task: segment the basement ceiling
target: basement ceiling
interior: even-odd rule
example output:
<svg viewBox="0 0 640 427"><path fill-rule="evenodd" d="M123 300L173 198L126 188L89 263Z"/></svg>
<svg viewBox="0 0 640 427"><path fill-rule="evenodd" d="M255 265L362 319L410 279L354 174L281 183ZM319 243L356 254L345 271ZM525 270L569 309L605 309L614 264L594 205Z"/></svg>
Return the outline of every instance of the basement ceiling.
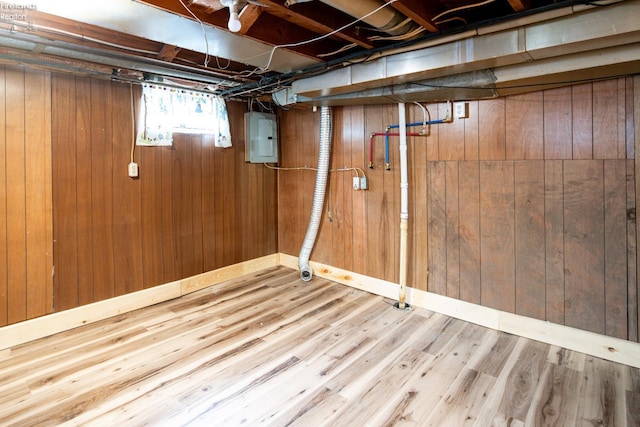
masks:
<svg viewBox="0 0 640 427"><path fill-rule="evenodd" d="M285 0L115 0L108 2L90 2L75 0L43 0L32 3L15 3L16 8L0 18L0 59L67 71L126 80L150 80L215 92L230 97L256 97L278 95L282 103L302 102L329 104L421 99L427 91L430 99L456 96L456 92L435 94L433 87L421 91L412 85L417 82L428 88L430 79L437 79L439 85L482 85L486 92L458 91L458 96L464 98L497 96L496 72L513 73L504 67L599 50L595 55L601 58L597 73L584 73L584 78L602 78L616 73L638 73L638 24L623 25L622 33L608 20L631 14L627 20L640 21L640 3L636 0L617 2L587 2L543 0ZM606 29L566 50L561 50L565 30L570 40L573 32L591 30L572 17L566 22L557 20L587 10L592 16L622 3L628 7L613 17L587 20ZM539 39L555 37L554 45L545 46L544 55L528 54L528 46L533 36L525 31L531 26L556 21L555 27L540 27L534 35ZM482 61L475 60L480 47L496 50ZM457 62L448 65L442 51L457 52ZM239 27L230 32L230 16L237 11ZM622 45L632 48L615 54L601 51ZM554 73L564 77L565 70L554 69ZM546 77L545 85L553 83L553 78ZM495 37L510 32L513 37ZM539 76L550 74L537 70ZM386 68L395 67L395 74Z"/></svg>

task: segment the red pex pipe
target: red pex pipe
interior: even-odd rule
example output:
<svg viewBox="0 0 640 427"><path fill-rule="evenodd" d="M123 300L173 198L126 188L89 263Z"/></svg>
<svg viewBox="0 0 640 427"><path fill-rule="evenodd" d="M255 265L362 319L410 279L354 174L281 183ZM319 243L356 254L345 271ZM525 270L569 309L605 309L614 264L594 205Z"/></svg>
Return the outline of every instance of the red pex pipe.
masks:
<svg viewBox="0 0 640 427"><path fill-rule="evenodd" d="M370 134L369 147L369 168L373 170L373 145L374 137L379 136L399 136L398 132L391 133L387 132L374 132ZM409 136L428 136L419 132L407 132L406 135ZM387 162L386 169L390 171L390 166Z"/></svg>

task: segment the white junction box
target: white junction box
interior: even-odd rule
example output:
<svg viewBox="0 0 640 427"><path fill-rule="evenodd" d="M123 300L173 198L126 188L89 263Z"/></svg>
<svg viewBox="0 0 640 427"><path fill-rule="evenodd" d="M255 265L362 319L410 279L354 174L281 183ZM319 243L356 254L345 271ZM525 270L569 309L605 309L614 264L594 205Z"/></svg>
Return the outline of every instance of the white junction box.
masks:
<svg viewBox="0 0 640 427"><path fill-rule="evenodd" d="M247 112L245 115L245 128L246 148L245 161L252 163L278 163L278 151L277 128L276 116L273 114L258 112Z"/></svg>
<svg viewBox="0 0 640 427"><path fill-rule="evenodd" d="M455 103L454 104L454 117L457 119L461 119L468 118L469 112L469 104L466 102L457 102Z"/></svg>

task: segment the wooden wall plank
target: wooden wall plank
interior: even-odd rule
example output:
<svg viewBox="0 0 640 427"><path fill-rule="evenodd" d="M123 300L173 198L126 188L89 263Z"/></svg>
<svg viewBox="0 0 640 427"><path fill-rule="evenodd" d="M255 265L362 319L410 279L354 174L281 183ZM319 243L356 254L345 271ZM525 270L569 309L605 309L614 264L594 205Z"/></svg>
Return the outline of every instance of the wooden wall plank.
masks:
<svg viewBox="0 0 640 427"><path fill-rule="evenodd" d="M78 253L83 255L77 259L78 267L77 285L78 291L78 305L84 305L95 301L94 292L94 256L93 249L94 239L92 207L93 203L92 196L93 158L92 135L94 126L98 126L102 124L92 122L93 103L91 97L91 79L76 77L75 91L76 101L75 121L76 125L75 133L76 149L76 184L77 194L76 198L77 220L77 242ZM65 144L65 140L59 140L57 144ZM72 281L64 286L74 286ZM58 96L56 102L61 101Z"/></svg>
<svg viewBox="0 0 640 427"><path fill-rule="evenodd" d="M278 240L278 229L277 206L278 202L277 195L277 176L276 172L263 166L259 170L263 173L258 178L259 182L263 183L262 189L258 188L259 193L261 191L264 196L263 202L258 208L258 227L264 229L260 244L261 250L259 254L261 256L273 254L278 252L277 244ZM243 259L254 259L251 257L243 257Z"/></svg>
<svg viewBox="0 0 640 427"><path fill-rule="evenodd" d="M634 119L634 81L633 77L627 77L625 81L626 85L625 100L626 98L625 109L625 124L626 158L631 159L635 158L635 127L636 125Z"/></svg>
<svg viewBox="0 0 640 427"><path fill-rule="evenodd" d="M113 180L114 196L118 201L113 204L114 221L113 226L114 254L114 290L116 295L121 295L143 289L144 284L143 273L142 237L141 186L140 179L133 179L128 176L128 165L131 160L131 151L134 140L132 123L132 87L128 85L116 85L112 87L113 105L111 124L113 131Z"/></svg>
<svg viewBox="0 0 640 427"><path fill-rule="evenodd" d="M27 261L26 256L26 203L25 199L26 191L25 114L25 80L23 68L8 66L6 70L6 98L7 102L6 117L6 153L8 160L6 169L7 195L7 235L8 251L7 255L8 275L8 323L13 323L27 319L26 298Z"/></svg>
<svg viewBox="0 0 640 427"><path fill-rule="evenodd" d="M506 120L505 125L506 131L506 158L515 160L538 159L544 159L543 128L544 124L543 101L543 92L533 92L531 93L510 96L506 98ZM523 123L529 124L523 127Z"/></svg>
<svg viewBox="0 0 640 427"><path fill-rule="evenodd" d="M336 194L336 207L339 206L337 229L338 233L334 237L334 246L338 250L337 254L343 253L342 266L349 271L353 271L353 238L352 234L353 224L353 217L351 213L353 211L352 200L352 195L355 191L352 188L352 182L353 172L340 173L340 179ZM361 163L355 164L350 160L354 142L351 133L353 126L351 122L351 116L348 111L348 107L342 107L337 112L343 121L343 126L336 129L336 135L340 135L341 142L338 146L339 152L338 158L340 167L360 167ZM334 258L337 253L333 253Z"/></svg>
<svg viewBox="0 0 640 427"><path fill-rule="evenodd" d="M617 129L618 121L618 87L617 80L607 80L593 83L593 147L594 159L614 159L618 158L618 133Z"/></svg>
<svg viewBox="0 0 640 427"><path fill-rule="evenodd" d="M56 201L53 214L56 219L56 226L54 230L55 249L56 281L55 297L57 308L64 309L77 306L79 302L78 287L78 262L79 258L78 247L77 214L76 141L75 122L76 112L75 77L63 75L55 75L52 82L52 95L55 99L59 99L58 108L53 110L52 131L54 140L64 140L65 144L53 144L53 196Z"/></svg>
<svg viewBox="0 0 640 427"><path fill-rule="evenodd" d="M505 134L505 98L499 98L497 99L484 101L479 104L478 113L478 125L480 130L479 143L479 160L504 160L506 155Z"/></svg>
<svg viewBox="0 0 640 427"><path fill-rule="evenodd" d="M332 219L326 222L331 230L331 252L324 257L331 260L331 264L346 269L346 264L350 262L351 256L351 251L346 252L345 243L345 218L347 212L344 199L345 184L350 184L351 177L353 176L352 172L333 172L329 180L329 192L326 199L328 204L327 207L332 213ZM333 168L342 168L346 166L344 159L346 147L345 147L348 136L343 135L346 123L343 107L332 107L333 119L332 162ZM348 185L348 190L353 191L352 186Z"/></svg>
<svg viewBox="0 0 640 427"><path fill-rule="evenodd" d="M627 97L626 78L619 78L617 81L617 110L616 115L617 141L617 159L627 159L627 143L626 139L627 133L627 124L626 126L627 114L626 110L627 106L627 102L626 95Z"/></svg>
<svg viewBox="0 0 640 427"><path fill-rule="evenodd" d="M446 244L446 285L447 291L446 295L458 299L460 298L460 232L459 197L459 162L445 162L445 176L446 186L445 203L445 216L446 220L445 224Z"/></svg>
<svg viewBox="0 0 640 427"><path fill-rule="evenodd" d="M214 146L215 140L213 135L205 135L203 138L203 147L201 159L202 171L202 205L203 255L203 271L209 271L215 269L216 251L216 239L215 228L216 219L215 215L217 203L221 203L215 198L215 185L216 177L214 153L215 153Z"/></svg>
<svg viewBox="0 0 640 427"><path fill-rule="evenodd" d="M638 296L637 277L638 267L636 262L637 250L636 242L637 230L636 217L637 219L636 204L634 160L629 158L626 162L626 222L627 240L626 244L627 248L627 305L628 333L627 339L637 342L640 340L638 333Z"/></svg>
<svg viewBox="0 0 640 427"><path fill-rule="evenodd" d="M479 113L478 115L479 107L479 101L468 101L468 108L469 111L468 118L463 119L464 123L465 154L465 160L479 160L479 136L480 132L479 127Z"/></svg>
<svg viewBox="0 0 640 427"><path fill-rule="evenodd" d="M633 81L633 107L634 137L634 153L640 152L640 76L634 76ZM636 224L636 269L640 264L640 233L638 227L638 211L637 204L640 199L640 163L639 156L634 156L634 171L635 177L634 181L635 189L636 211L636 216L635 220ZM635 303L637 307L636 311L638 316L636 323L638 326L638 341L640 341L640 274L636 274L636 282L633 286L635 287L636 293L638 299Z"/></svg>
<svg viewBox="0 0 640 427"><path fill-rule="evenodd" d="M353 243L353 267L355 272L362 273L366 273L366 265L365 261L369 255L368 248L366 244L367 234L367 199L369 191L352 192L353 219L352 224L353 229L352 233ZM365 128L364 106L352 106L347 108L350 114L351 122L351 137L352 139L351 164L355 166L362 167L368 176L370 171L366 166L365 158L368 158L368 153L365 147L368 140Z"/></svg>
<svg viewBox="0 0 640 427"><path fill-rule="evenodd" d="M428 263L428 217L427 212L428 188L427 184L428 174L427 150L426 137L411 137L409 151L409 172L411 177L409 191L409 209L410 213L409 224L409 239L411 243L409 255L411 260L409 265L407 283L412 287L423 290L427 290ZM422 120L423 112L414 108L412 117L412 121Z"/></svg>
<svg viewBox="0 0 640 427"><path fill-rule="evenodd" d="M224 229L223 238L223 243L225 247L223 254L223 266L230 265L240 261L242 254L241 245L238 241L238 228L237 214L239 205L237 195L236 187L237 183L236 166L236 160L237 147L229 147L231 148L221 149L221 156L223 163L223 177L228 177L230 178L220 180L223 184L223 200L225 200L225 208L223 216ZM232 134L233 139L236 134Z"/></svg>
<svg viewBox="0 0 640 427"><path fill-rule="evenodd" d="M7 171L9 160L7 156L6 133L6 66L0 64L0 326L5 326L8 322L8 252L9 252L7 235L8 231L8 220L7 203L9 190L7 186Z"/></svg>
<svg viewBox="0 0 640 427"><path fill-rule="evenodd" d="M52 308L50 281L52 267L48 255L51 250L47 245L50 240L47 235L48 230L48 221L52 213L46 209L51 205L48 199L51 184L50 167L47 154L51 149L50 140L51 130L49 117L51 113L49 101L51 87L47 72L26 69L25 74L25 166L26 248L27 269L26 284L26 299L27 319L50 313Z"/></svg>
<svg viewBox="0 0 640 427"><path fill-rule="evenodd" d="M597 333L605 333L604 246L603 161L596 160L564 162L564 219L565 229L564 233L565 271L565 324Z"/></svg>
<svg viewBox="0 0 640 427"><path fill-rule="evenodd" d="M167 190L162 187L162 149L155 147L141 147L136 148L136 157L140 167L141 199L141 205L142 225L141 234L143 277L143 288L149 288L164 283L163 240L163 209L162 194Z"/></svg>
<svg viewBox="0 0 640 427"><path fill-rule="evenodd" d="M428 248L429 262L428 269L429 273L428 282L428 291L442 295L446 295L447 289L446 265L447 267L446 222L446 170L445 163L437 161L428 163L428 201L427 205L428 211Z"/></svg>
<svg viewBox="0 0 640 427"><path fill-rule="evenodd" d="M545 189L544 214L545 228L544 232L545 240L545 295L546 299L545 306L545 320L564 325L564 302L565 298L564 287L564 216L563 206L564 202L563 185L563 161L557 160L550 160L545 162L545 177L544 181Z"/></svg>
<svg viewBox="0 0 640 427"><path fill-rule="evenodd" d="M112 205L113 207L113 156L111 118L113 107L113 101L110 82L91 80L91 93L92 111L91 120L93 124L91 135L92 154L91 158L92 166L92 201L93 261L94 282L93 287L95 302L115 296L114 279L114 252L113 229L114 223Z"/></svg>
<svg viewBox="0 0 640 427"><path fill-rule="evenodd" d="M301 221L299 221L296 214L299 211L293 207L297 206L296 199L301 196L301 192L297 188L297 184L299 180L292 176L293 171L278 171L278 247L281 252L293 255L299 254L295 250L294 240L299 234L298 229L301 225ZM296 123L302 118L296 112L290 110L286 111L278 110L278 121L280 142L279 147L279 166L286 168L298 166L297 161L297 154L298 144L291 143L297 139L296 128Z"/></svg>
<svg viewBox="0 0 640 427"><path fill-rule="evenodd" d="M572 95L572 111L573 159L593 159L593 87L591 83L586 84L576 85L571 87Z"/></svg>
<svg viewBox="0 0 640 427"><path fill-rule="evenodd" d="M439 133L440 125L431 125L427 127L426 149L427 153L427 160L439 160ZM439 104L431 104L429 105L425 105L429 116L434 120L441 118L438 116L440 107Z"/></svg>
<svg viewBox="0 0 640 427"><path fill-rule="evenodd" d="M541 250L545 247L545 170L543 161L521 161L515 163L515 253L516 271L515 275L516 297L516 313L541 320L545 319L545 251Z"/></svg>
<svg viewBox="0 0 640 427"><path fill-rule="evenodd" d="M545 159L572 159L572 122L571 87L564 87L550 90L543 91L544 103L544 117L543 121L544 139L544 155Z"/></svg>
<svg viewBox="0 0 640 427"><path fill-rule="evenodd" d="M171 188L172 229L175 239L176 273L178 277L189 277L193 272L192 264L193 260L193 222L191 213L193 196L193 185L190 179L190 168L192 164L191 149L192 143L190 134L173 134L173 149L171 167Z"/></svg>
<svg viewBox="0 0 640 427"><path fill-rule="evenodd" d="M479 181L479 162L473 161L460 162L459 169L460 184L459 189L459 199L460 209L459 218L460 224L459 228L460 242L460 299L476 304L480 303L481 282L480 255L480 216Z"/></svg>
<svg viewBox="0 0 640 427"><path fill-rule="evenodd" d="M387 201L384 191L384 176L386 172L384 166L384 160L379 160L380 156L384 159L384 138L377 139L374 148L374 158L375 168L368 171L370 189L367 193L367 228L367 241L366 274L376 278L384 279L385 265L388 261L388 249L385 244L385 237L391 232L389 220L386 215L385 205ZM365 134L379 131L384 120L383 106L366 106L365 111Z"/></svg>
<svg viewBox="0 0 640 427"><path fill-rule="evenodd" d="M173 163L174 151L174 147L159 147L155 149L162 150L162 161L161 165L162 173L161 185L162 193L162 208L163 264L164 276L163 281L166 283L179 279L179 270L176 251L177 243L177 236L174 229L173 189L174 185ZM216 235L218 235L217 228Z"/></svg>
<svg viewBox="0 0 640 427"><path fill-rule="evenodd" d="M46 253L44 258L46 262L45 273L45 279L47 283L45 291L46 293L47 313L52 313L54 309L54 295L53 276L54 272L53 245L53 195L52 186L53 182L52 177L52 118L51 73L45 73L45 82L46 94L44 100L44 108L45 114L43 118L45 124L45 128L49 130L45 135L45 140L46 148L44 154L44 163L46 183L45 190L45 209L46 213L45 224L45 241Z"/></svg>
<svg viewBox="0 0 640 427"><path fill-rule="evenodd" d="M626 238L627 234L626 207L626 160L612 160L604 162L604 269L605 303L605 335L626 339L628 334L627 327L627 249Z"/></svg>
<svg viewBox="0 0 640 427"><path fill-rule="evenodd" d="M515 312L515 256L514 205L514 166L513 162L486 161L480 163L480 186L481 270L482 283L481 298L482 305L509 312Z"/></svg>
<svg viewBox="0 0 640 427"><path fill-rule="evenodd" d="M439 139L438 143L439 147L439 160L464 160L465 152L465 121L462 119L454 119L451 123L447 123L439 126ZM445 117L447 108L448 109L452 107L447 104L440 104L439 113L439 117Z"/></svg>
<svg viewBox="0 0 640 427"><path fill-rule="evenodd" d="M193 250L193 257L192 264L193 270L196 274L204 272L204 263L203 259L204 255L203 241L204 237L203 232L202 207L203 201L202 165L203 143L204 138L212 136L209 135L191 135L192 145L191 176L187 178L193 183L193 188L192 211L191 215L193 222L193 236L192 240Z"/></svg>

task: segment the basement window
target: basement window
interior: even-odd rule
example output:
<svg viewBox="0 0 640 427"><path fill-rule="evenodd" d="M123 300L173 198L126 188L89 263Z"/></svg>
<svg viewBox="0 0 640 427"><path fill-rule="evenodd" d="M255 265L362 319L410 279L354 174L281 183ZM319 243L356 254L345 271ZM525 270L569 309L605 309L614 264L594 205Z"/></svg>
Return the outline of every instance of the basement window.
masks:
<svg viewBox="0 0 640 427"><path fill-rule="evenodd" d="M222 98L214 95L154 85L143 85L140 120L138 124L139 129L136 144L148 146L168 146L172 145L174 133L204 134L211 134L215 136L215 146L225 148L231 146L229 121L225 102Z"/></svg>

